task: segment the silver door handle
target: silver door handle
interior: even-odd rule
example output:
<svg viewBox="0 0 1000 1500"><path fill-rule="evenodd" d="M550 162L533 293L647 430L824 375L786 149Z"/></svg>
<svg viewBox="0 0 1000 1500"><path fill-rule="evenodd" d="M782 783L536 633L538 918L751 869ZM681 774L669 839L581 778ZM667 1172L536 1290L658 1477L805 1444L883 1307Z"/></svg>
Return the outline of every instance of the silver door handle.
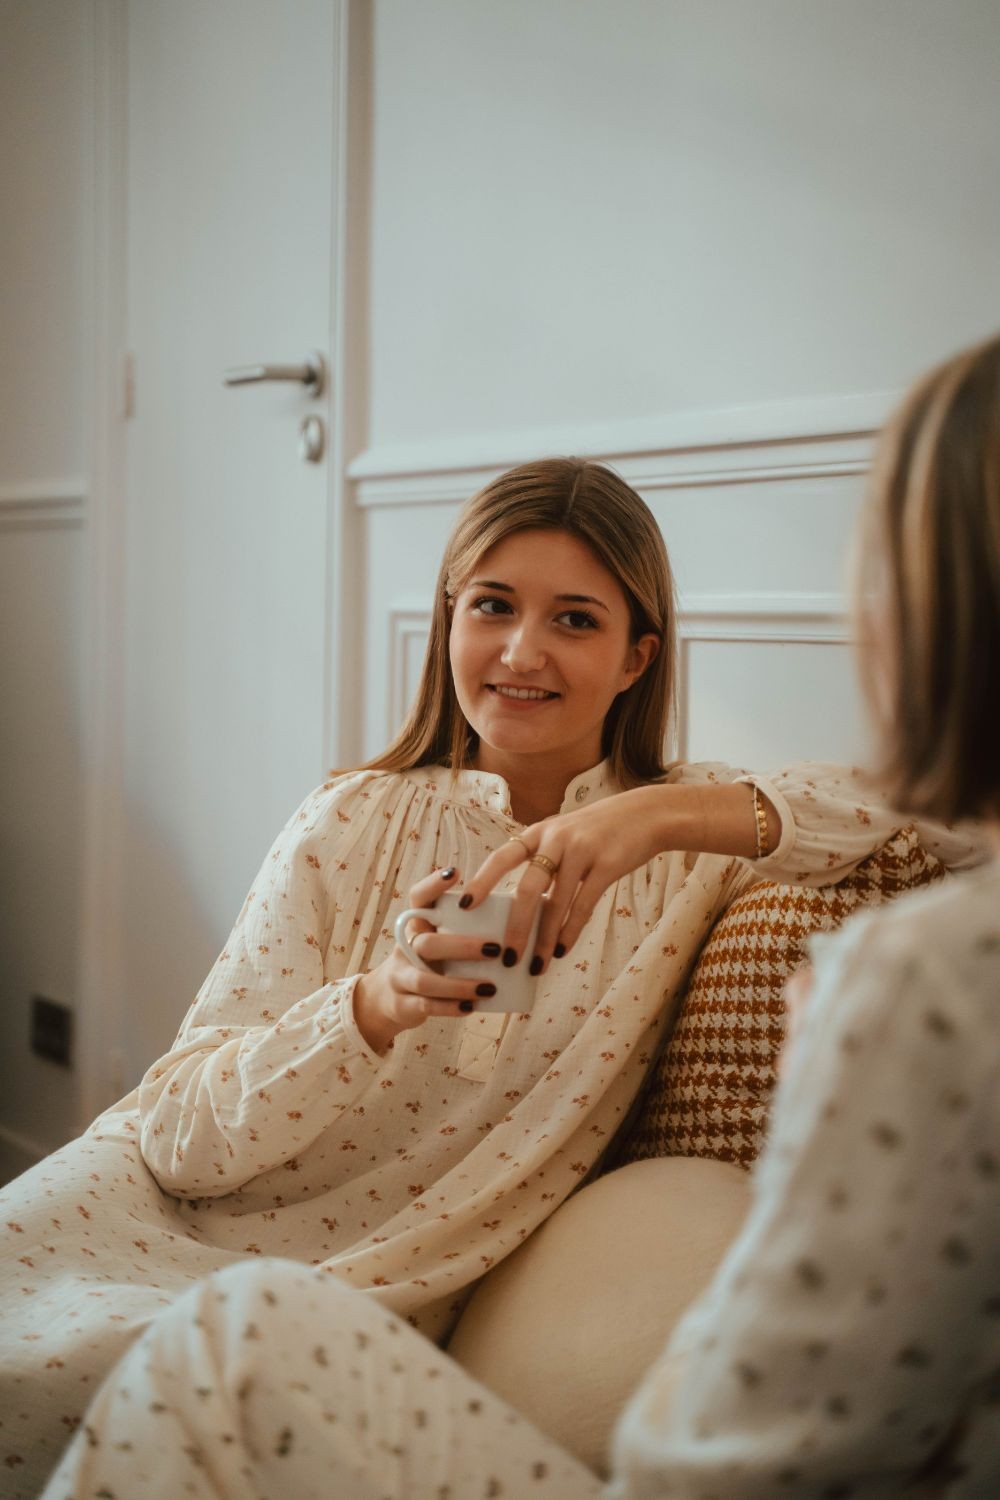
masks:
<svg viewBox="0 0 1000 1500"><path fill-rule="evenodd" d="M313 350L303 364L295 365L257 365L234 368L224 371L224 384L232 386L269 381L289 381L301 383L312 397L323 393L326 380L326 364L322 354Z"/></svg>

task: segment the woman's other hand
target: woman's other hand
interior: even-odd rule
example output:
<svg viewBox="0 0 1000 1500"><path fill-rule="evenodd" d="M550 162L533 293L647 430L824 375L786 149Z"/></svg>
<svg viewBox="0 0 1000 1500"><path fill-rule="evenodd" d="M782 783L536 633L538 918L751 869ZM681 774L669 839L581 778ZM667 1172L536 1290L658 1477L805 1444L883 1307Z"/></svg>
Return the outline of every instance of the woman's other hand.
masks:
<svg viewBox="0 0 1000 1500"><path fill-rule="evenodd" d="M429 1016L460 1017L472 1012L476 998L487 999L496 993L496 986L487 980L454 979L414 966L397 944L387 958L358 981L354 997L354 1017L365 1042L380 1055L399 1032L420 1026ZM427 963L497 957L500 948L486 938L437 933L429 922L413 921L410 925L412 949ZM411 887L408 906L433 908L439 896L454 886L458 871L449 868L437 871Z"/></svg>
<svg viewBox="0 0 1000 1500"><path fill-rule="evenodd" d="M556 815L528 826L486 859L466 887L461 904L474 908L500 880L527 860L528 867L518 883L504 945L520 958L541 897L548 891L535 949L532 973L543 973L551 957L560 958L572 948L606 888L663 852L678 850L733 854L746 858L756 855L756 821L752 785L747 783L696 785L653 784L620 792L572 812ZM780 819L768 799L762 798L772 849L780 833ZM541 866L529 862L539 855L550 863Z"/></svg>
<svg viewBox="0 0 1000 1500"><path fill-rule="evenodd" d="M461 904L474 907L507 875L526 861L530 861L517 886L504 944L520 957L540 899L548 891L535 947L532 971L541 974L552 956L560 957L572 947L604 891L614 882L647 862L664 849L664 793L672 789L653 785L622 792L582 808L532 824L488 857L466 887ZM537 855L551 862L554 869L529 863ZM674 848L684 847L680 826Z"/></svg>

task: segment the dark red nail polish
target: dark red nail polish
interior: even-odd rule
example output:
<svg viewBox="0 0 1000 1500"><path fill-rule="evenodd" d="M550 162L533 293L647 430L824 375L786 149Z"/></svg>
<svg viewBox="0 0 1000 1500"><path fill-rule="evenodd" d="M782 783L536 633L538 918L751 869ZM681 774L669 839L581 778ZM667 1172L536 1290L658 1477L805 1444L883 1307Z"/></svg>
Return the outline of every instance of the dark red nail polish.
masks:
<svg viewBox="0 0 1000 1500"><path fill-rule="evenodd" d="M481 952L484 957L495 958L500 956L501 950L500 944L493 942L488 942L483 945Z"/></svg>
<svg viewBox="0 0 1000 1500"><path fill-rule="evenodd" d="M477 984L476 989L477 996L487 998L496 995L496 986L488 982Z"/></svg>
<svg viewBox="0 0 1000 1500"><path fill-rule="evenodd" d="M518 955L513 948L508 947L504 950L502 958L503 965L508 968L514 966L517 962Z"/></svg>
<svg viewBox="0 0 1000 1500"><path fill-rule="evenodd" d="M565 955L566 951L565 945L561 943L556 943L554 950L554 956L557 958L561 958Z"/></svg>
<svg viewBox="0 0 1000 1500"><path fill-rule="evenodd" d="M465 893L460 897L459 904L460 908L467 909L471 906L473 898L470 893Z"/></svg>
<svg viewBox="0 0 1000 1500"><path fill-rule="evenodd" d="M529 968L530 975L534 977L541 973L543 965L543 960L540 955L535 955L532 959Z"/></svg>
<svg viewBox="0 0 1000 1500"><path fill-rule="evenodd" d="M456 869L453 867L447 867L440 870L440 877L445 880L451 880L456 875Z"/></svg>
<svg viewBox="0 0 1000 1500"><path fill-rule="evenodd" d="M458 1003L459 1010L464 1013L470 1013L473 1009L473 1002L470 1000L463 1000Z"/></svg>

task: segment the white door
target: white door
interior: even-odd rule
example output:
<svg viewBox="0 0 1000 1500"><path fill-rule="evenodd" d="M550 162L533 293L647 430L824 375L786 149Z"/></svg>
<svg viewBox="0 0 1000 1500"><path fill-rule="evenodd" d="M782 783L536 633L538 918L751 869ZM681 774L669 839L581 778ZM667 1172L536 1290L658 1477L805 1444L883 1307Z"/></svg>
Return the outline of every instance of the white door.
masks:
<svg viewBox="0 0 1000 1500"><path fill-rule="evenodd" d="M298 800L323 776L328 461L305 462L299 452L302 419L315 414L329 432L329 400L291 382L224 387L226 368L264 363L298 364L315 348L328 356L331 324L335 8L332 0L211 0L129 0L128 345L134 359L134 412L128 428L125 557L124 787L121 971L122 1081L127 1088L170 1042L193 993L217 954L269 843Z"/></svg>

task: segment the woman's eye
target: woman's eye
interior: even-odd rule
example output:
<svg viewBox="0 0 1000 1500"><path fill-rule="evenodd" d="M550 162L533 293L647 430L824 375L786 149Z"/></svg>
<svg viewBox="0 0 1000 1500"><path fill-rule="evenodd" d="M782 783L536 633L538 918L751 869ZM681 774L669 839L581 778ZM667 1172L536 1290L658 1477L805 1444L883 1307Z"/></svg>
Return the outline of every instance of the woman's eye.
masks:
<svg viewBox="0 0 1000 1500"><path fill-rule="evenodd" d="M494 617L512 614L514 609L509 600L497 596L481 596L471 601L471 611L489 617ZM564 625L577 632L598 628L598 620L586 610L570 610L562 612L556 616L557 623Z"/></svg>

